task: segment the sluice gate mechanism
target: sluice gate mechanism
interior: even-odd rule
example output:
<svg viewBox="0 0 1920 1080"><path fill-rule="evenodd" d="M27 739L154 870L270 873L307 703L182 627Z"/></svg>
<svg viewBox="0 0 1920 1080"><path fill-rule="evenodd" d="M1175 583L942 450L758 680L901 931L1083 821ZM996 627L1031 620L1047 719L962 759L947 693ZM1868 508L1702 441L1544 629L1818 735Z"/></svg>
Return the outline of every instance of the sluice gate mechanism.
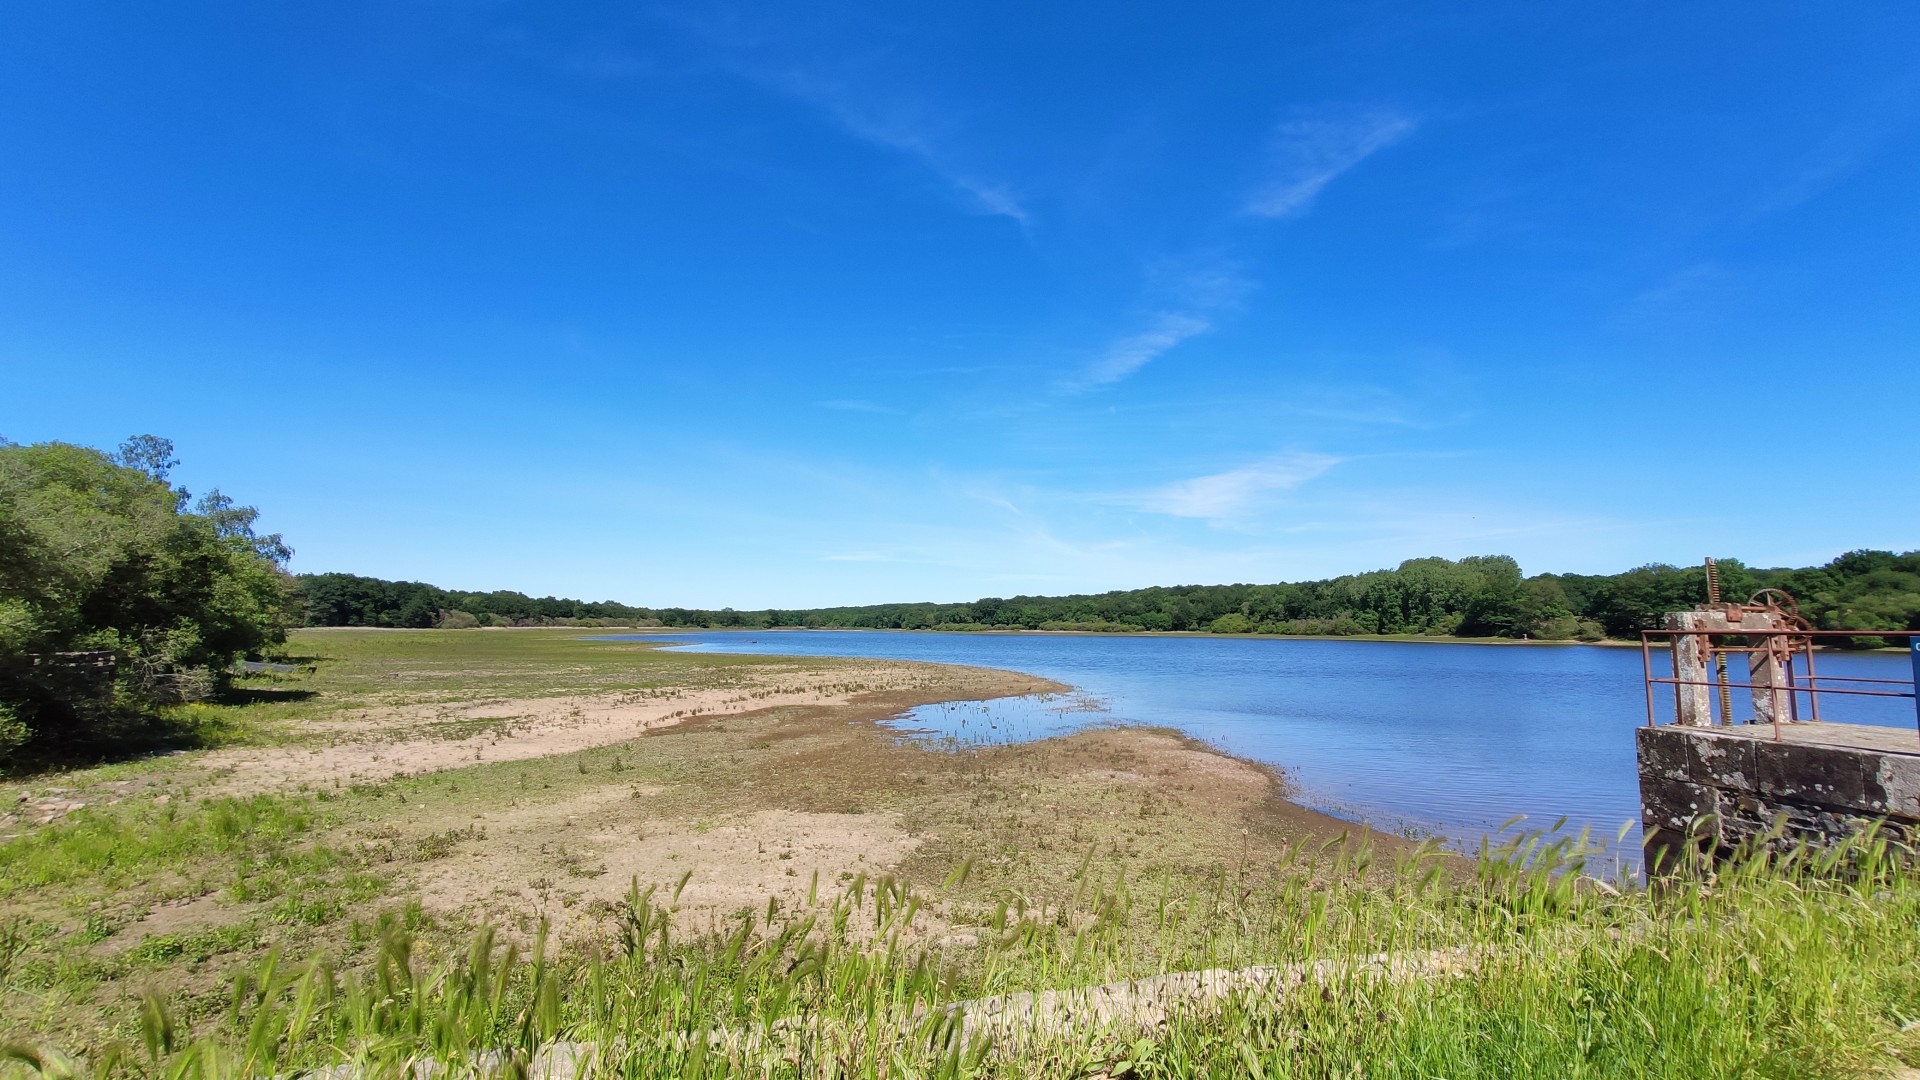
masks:
<svg viewBox="0 0 1920 1080"><path fill-rule="evenodd" d="M1885 630L1815 630L1802 615L1791 595L1767 588L1738 603L1722 599L1717 567L1708 559L1708 603L1668 614L1663 628L1641 633L1648 723L1636 733L1646 866L1655 873L1682 865L1689 849L1717 857L1750 846L1830 845L1874 827L1895 843L1920 842L1920 636L1892 633L1906 642L1913 675L1900 677L1824 674L1818 668L1823 648L1889 635ZM1844 722L1851 704L1870 698L1903 698L1915 701L1915 728ZM1661 709L1659 698L1671 693L1671 710Z"/></svg>

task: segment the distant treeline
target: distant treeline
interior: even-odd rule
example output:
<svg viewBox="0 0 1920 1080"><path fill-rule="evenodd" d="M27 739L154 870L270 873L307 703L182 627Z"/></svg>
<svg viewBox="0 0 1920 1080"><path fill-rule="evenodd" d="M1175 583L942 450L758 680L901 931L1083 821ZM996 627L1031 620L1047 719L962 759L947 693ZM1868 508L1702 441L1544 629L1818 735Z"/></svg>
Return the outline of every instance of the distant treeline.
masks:
<svg viewBox="0 0 1920 1080"><path fill-rule="evenodd" d="M343 573L299 574L296 583L305 608L305 625L421 628L436 627L575 625L663 625L654 611L610 601L590 602L549 597L536 598L512 591L474 592L450 591L420 582L392 581ZM694 620L672 625L707 625Z"/></svg>
<svg viewBox="0 0 1920 1080"><path fill-rule="evenodd" d="M304 575L298 580L309 626L623 625L714 628L814 627L967 630L1012 629L1357 635L1372 634L1596 640L1631 637L1658 624L1664 613L1706 602L1706 577L1702 567L1646 566L1613 575L1524 575L1516 561L1504 555L1453 559L1410 559L1396 568L1317 581L1260 585L1172 586L1074 596L990 598L959 604L909 603L799 610L644 608L612 602L530 597L516 592L455 592L416 582L394 582L343 574ZM1920 631L1920 553L1858 550L1818 567L1757 569L1730 558L1719 561L1724 597L1742 600L1761 588L1781 588L1798 598L1802 612L1820 628Z"/></svg>

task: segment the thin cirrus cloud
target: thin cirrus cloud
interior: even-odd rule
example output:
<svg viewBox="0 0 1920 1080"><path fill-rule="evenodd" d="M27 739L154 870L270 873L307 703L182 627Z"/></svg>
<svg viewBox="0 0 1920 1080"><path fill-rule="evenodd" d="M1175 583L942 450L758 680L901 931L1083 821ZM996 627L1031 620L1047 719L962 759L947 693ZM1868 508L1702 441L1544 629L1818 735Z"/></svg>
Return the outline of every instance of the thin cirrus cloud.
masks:
<svg viewBox="0 0 1920 1080"><path fill-rule="evenodd" d="M1212 321L1201 316L1178 312L1167 312L1159 315L1146 330L1115 340L1102 356L1087 372L1084 381L1091 385L1111 384L1125 378L1180 344L1211 329Z"/></svg>
<svg viewBox="0 0 1920 1080"><path fill-rule="evenodd" d="M1280 219L1305 213L1329 184L1368 158L1409 136L1417 126L1415 120L1394 111L1351 111L1323 109L1299 112L1273 129L1270 176L1247 201L1245 211L1256 217Z"/></svg>
<svg viewBox="0 0 1920 1080"><path fill-rule="evenodd" d="M979 212L992 216L1004 216L1025 227L1030 223L1030 215L1008 186L982 178L954 164L949 154L931 132L932 125L902 116L884 117L862 107L844 91L795 74L780 82L794 95L821 108L842 129L863 140L910 157L967 198Z"/></svg>
<svg viewBox="0 0 1920 1080"><path fill-rule="evenodd" d="M1408 136L1416 126L1412 119L1392 111L1349 112L1323 109L1299 113L1274 129L1271 177L1247 203L1245 212L1261 218L1287 218L1305 213L1328 184L1369 157ZM1197 276L1195 287L1202 297L1187 309L1160 312L1146 329L1115 340L1074 386L1080 388L1105 385L1121 381L1181 344L1213 329L1213 321L1206 312L1232 307L1250 286L1232 272ZM1231 473L1213 479L1226 483L1252 483L1254 478Z"/></svg>
<svg viewBox="0 0 1920 1080"><path fill-rule="evenodd" d="M1274 494L1297 488L1327 472L1342 461L1338 457L1320 453L1300 452L1280 455L1222 472L1200 476L1111 499L1117 504L1149 512L1179 517L1218 521L1243 515Z"/></svg>
<svg viewBox="0 0 1920 1080"><path fill-rule="evenodd" d="M1007 217L1026 229L1031 215L1010 186L987 177L965 164L953 144L950 124L939 118L946 111L921 108L915 95L897 90L898 79L877 78L854 61L813 56L796 61L791 43L807 36L775 23L759 24L732 16L666 8L658 13L669 23L716 50L721 64L735 75L815 109L838 128L857 139L910 158L962 195L978 214Z"/></svg>
<svg viewBox="0 0 1920 1080"><path fill-rule="evenodd" d="M1172 284L1161 286L1169 303L1148 321L1145 328L1113 340L1094 362L1067 386L1077 390L1120 382L1184 342L1214 330L1216 315L1234 310L1251 290L1253 285L1233 267L1203 264L1200 269L1190 269L1174 274Z"/></svg>
<svg viewBox="0 0 1920 1080"><path fill-rule="evenodd" d="M862 141L909 157L966 198L978 213L1009 218L1025 228L1030 222L1030 215L1009 186L983 177L958 163L940 132L942 126L901 102L885 103L877 95L855 91L848 82L794 67L775 69L741 67L742 74L817 109L842 130Z"/></svg>

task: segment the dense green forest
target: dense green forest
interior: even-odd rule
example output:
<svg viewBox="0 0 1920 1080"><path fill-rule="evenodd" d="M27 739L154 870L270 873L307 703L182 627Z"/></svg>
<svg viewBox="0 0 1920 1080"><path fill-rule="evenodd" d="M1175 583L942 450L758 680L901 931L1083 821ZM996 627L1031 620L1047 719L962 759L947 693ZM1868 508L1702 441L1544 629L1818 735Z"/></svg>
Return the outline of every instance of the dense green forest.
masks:
<svg viewBox="0 0 1920 1080"><path fill-rule="evenodd" d="M341 573L301 574L297 580L307 626L434 627L573 625L663 625L657 612L610 601L590 602L549 597L535 598L512 591L474 592L449 591L418 582L392 581ZM718 613L685 612L672 625L710 625L704 617Z"/></svg>
<svg viewBox="0 0 1920 1080"><path fill-rule="evenodd" d="M309 625L364 626L595 625L745 628L812 627L966 630L1013 629L1358 635L1372 634L1596 640L1631 636L1657 624L1664 613L1706 601L1706 580L1703 568L1650 565L1612 575L1524 575L1516 560L1502 555L1458 559L1413 558L1395 568L1316 581L1260 585L1171 586L1077 596L988 598L962 604L907 603L803 610L655 609L614 603L530 597L514 592L454 592L415 582L395 582L343 574L302 575L298 580ZM1920 552L1852 551L1816 568L1756 569L1730 558L1719 561L1725 595L1741 599L1766 586L1791 592L1817 627L1837 629L1920 630Z"/></svg>

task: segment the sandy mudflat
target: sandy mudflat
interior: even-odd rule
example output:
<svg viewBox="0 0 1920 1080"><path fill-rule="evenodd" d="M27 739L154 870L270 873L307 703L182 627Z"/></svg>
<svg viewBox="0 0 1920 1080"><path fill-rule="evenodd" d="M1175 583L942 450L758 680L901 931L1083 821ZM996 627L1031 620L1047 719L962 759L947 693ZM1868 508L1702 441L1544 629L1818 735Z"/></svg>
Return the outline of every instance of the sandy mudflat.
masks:
<svg viewBox="0 0 1920 1080"><path fill-rule="evenodd" d="M207 753L199 762L210 778L203 794L241 794L292 787L364 783L491 762L547 757L623 742L698 718L794 706L842 706L895 694L904 707L943 700L978 699L1063 690L1047 680L1002 671L912 663L850 662L823 670L750 669L727 686L626 691L594 695L497 699L360 711L326 723L308 725L300 745L238 748Z"/></svg>

